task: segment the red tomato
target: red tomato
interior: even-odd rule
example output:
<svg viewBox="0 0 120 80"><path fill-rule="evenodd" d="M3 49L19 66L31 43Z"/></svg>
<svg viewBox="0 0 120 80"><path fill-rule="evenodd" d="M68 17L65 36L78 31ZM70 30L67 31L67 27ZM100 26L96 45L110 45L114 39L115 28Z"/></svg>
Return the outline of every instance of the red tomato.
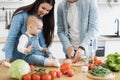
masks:
<svg viewBox="0 0 120 80"><path fill-rule="evenodd" d="M94 61L97 61L98 59L98 57L96 56L94 56Z"/></svg>
<svg viewBox="0 0 120 80"><path fill-rule="evenodd" d="M52 80L54 80L57 76L57 75L56 71L50 71L49 75L50 74L52 78Z"/></svg>
<svg viewBox="0 0 120 80"><path fill-rule="evenodd" d="M42 80L52 80L52 78L50 74L45 74L42 76Z"/></svg>
<svg viewBox="0 0 120 80"><path fill-rule="evenodd" d="M32 80L31 77L31 76L28 72L28 74L23 75L22 79L23 77L23 80Z"/></svg>
<svg viewBox="0 0 120 80"><path fill-rule="evenodd" d="M102 64L104 63L100 60L96 60L95 62L94 60L94 64L97 66Z"/></svg>
<svg viewBox="0 0 120 80"><path fill-rule="evenodd" d="M34 74L36 73L32 74L32 80L40 80L41 79L39 74Z"/></svg>
<svg viewBox="0 0 120 80"><path fill-rule="evenodd" d="M93 64L89 64L88 67L90 71L92 69L97 65Z"/></svg>
<svg viewBox="0 0 120 80"><path fill-rule="evenodd" d="M55 72L57 73L57 77L60 78L62 76L62 72L60 71Z"/></svg>
<svg viewBox="0 0 120 80"><path fill-rule="evenodd" d="M71 69L71 65L69 63L65 63L61 65L60 70L63 74L67 74L65 73Z"/></svg>
<svg viewBox="0 0 120 80"><path fill-rule="evenodd" d="M46 74L44 72L40 72L39 74L41 78L41 80L42 80L42 77Z"/></svg>
<svg viewBox="0 0 120 80"><path fill-rule="evenodd" d="M70 71L67 72L68 77L72 77L74 74L74 72L70 70Z"/></svg>
<svg viewBox="0 0 120 80"><path fill-rule="evenodd" d="M34 65L30 64L30 68L33 69L31 68L35 68Z"/></svg>

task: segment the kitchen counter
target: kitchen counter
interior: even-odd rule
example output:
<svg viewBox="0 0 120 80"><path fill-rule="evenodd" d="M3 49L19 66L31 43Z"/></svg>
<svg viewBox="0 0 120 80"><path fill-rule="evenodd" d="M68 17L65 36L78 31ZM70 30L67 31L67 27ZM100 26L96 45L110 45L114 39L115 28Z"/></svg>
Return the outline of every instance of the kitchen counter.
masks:
<svg viewBox="0 0 120 80"><path fill-rule="evenodd" d="M99 36L98 39L98 41L120 41L120 37L107 37Z"/></svg>
<svg viewBox="0 0 120 80"><path fill-rule="evenodd" d="M98 39L98 41L120 41L120 36L119 38L113 37L109 38L111 37L105 37L99 36ZM0 44L3 43L7 42L6 41L6 37L0 37ZM53 40L54 42L58 42L59 40L59 39L56 35L55 38Z"/></svg>
<svg viewBox="0 0 120 80"><path fill-rule="evenodd" d="M5 43L6 39L6 37L0 37L0 44Z"/></svg>
<svg viewBox="0 0 120 80"><path fill-rule="evenodd" d="M6 37L0 37L0 44L4 44L6 41ZM52 40L55 42L59 41L59 39L60 38L56 37Z"/></svg>
<svg viewBox="0 0 120 80"><path fill-rule="evenodd" d="M94 80L87 77L87 72L81 72L81 70L80 66L73 66L73 68L75 71L74 72L74 76L72 77L68 77L67 75L63 75L61 78L57 78L54 80ZM0 65L0 80L16 80L11 78L10 77L9 75L8 77L8 72L9 68L4 66L5 65ZM120 73L120 72L114 72L115 76L116 77L112 80L120 80L120 75L119 77ZM51 67L44 67L45 69L50 71L51 70L59 70L59 68Z"/></svg>

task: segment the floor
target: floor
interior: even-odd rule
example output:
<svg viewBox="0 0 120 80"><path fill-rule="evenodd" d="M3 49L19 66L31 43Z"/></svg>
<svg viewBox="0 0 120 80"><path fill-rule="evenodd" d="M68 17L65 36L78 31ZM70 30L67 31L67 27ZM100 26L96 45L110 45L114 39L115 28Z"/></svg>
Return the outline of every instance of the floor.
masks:
<svg viewBox="0 0 120 80"><path fill-rule="evenodd" d="M51 46L50 45L50 49L49 49L56 58L65 58L64 53L62 49L62 46L60 42L53 42ZM4 44L0 44L0 60L5 58L5 54L2 50L4 46Z"/></svg>

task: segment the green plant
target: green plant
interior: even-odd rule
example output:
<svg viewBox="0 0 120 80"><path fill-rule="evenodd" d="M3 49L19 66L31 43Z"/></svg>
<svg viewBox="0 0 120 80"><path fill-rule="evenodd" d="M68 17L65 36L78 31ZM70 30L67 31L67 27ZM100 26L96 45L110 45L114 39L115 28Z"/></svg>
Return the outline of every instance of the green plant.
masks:
<svg viewBox="0 0 120 80"><path fill-rule="evenodd" d="M108 6L112 7L111 2L111 0L107 0Z"/></svg>

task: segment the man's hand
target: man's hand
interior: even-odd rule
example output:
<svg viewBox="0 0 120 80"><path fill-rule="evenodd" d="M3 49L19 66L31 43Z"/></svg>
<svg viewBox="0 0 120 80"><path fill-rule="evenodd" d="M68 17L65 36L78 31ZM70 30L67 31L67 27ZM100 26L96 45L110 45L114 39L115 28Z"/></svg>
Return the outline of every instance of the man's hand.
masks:
<svg viewBox="0 0 120 80"><path fill-rule="evenodd" d="M73 63L75 63L79 61L80 61L82 55L83 57L84 53L84 50L80 48L76 51L75 57L73 59Z"/></svg>
<svg viewBox="0 0 120 80"><path fill-rule="evenodd" d="M72 58L74 55L74 49L71 45L71 47L68 47L66 51L67 54L69 58Z"/></svg>

